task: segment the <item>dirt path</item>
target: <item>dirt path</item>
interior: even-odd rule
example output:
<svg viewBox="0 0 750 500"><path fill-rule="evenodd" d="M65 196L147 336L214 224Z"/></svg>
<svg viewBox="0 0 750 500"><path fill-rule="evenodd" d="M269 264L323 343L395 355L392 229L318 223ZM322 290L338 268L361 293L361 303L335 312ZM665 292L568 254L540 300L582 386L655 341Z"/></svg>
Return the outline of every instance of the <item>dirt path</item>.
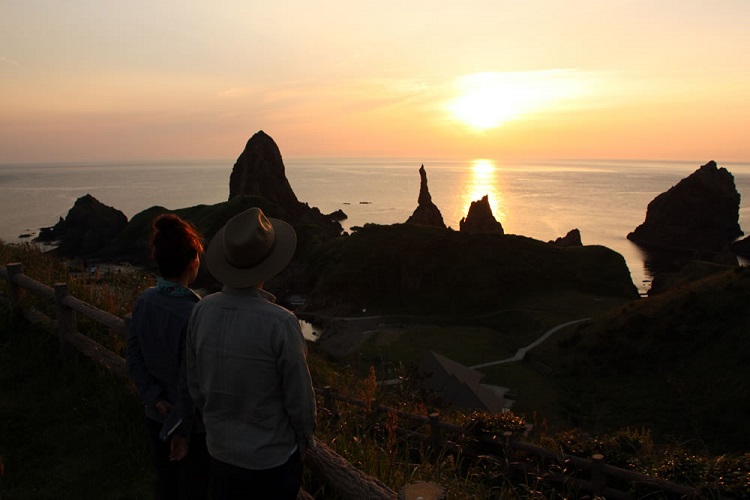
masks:
<svg viewBox="0 0 750 500"><path fill-rule="evenodd" d="M527 346L518 349L513 357L497 361L471 366L470 368L475 369L487 367L512 362L519 361L523 359L528 351L537 346L549 338L553 334L562 329L568 326L578 323L590 320L592 318L585 318L583 319L575 320L554 327L543 334L543 335Z"/></svg>

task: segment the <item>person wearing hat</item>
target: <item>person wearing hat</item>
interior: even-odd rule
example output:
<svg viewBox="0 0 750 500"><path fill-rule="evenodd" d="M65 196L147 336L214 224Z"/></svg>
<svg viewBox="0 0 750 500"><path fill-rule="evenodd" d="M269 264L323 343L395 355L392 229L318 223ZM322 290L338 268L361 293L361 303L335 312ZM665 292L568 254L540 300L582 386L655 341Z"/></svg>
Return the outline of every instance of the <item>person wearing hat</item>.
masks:
<svg viewBox="0 0 750 500"><path fill-rule="evenodd" d="M266 217L260 208L251 208L233 217L215 235L208 247L205 260L210 273L223 284L222 291L208 296L195 305L188 328L186 359L188 384L191 396L202 413L206 429L208 450L212 458L212 499L217 500L240 498L296 499L302 480L302 458L306 450L314 445L313 438L316 422L315 398L306 358L306 345L296 315L273 302L274 296L262 289L263 283L283 270L291 260L296 247L296 235L292 227L284 221Z"/></svg>

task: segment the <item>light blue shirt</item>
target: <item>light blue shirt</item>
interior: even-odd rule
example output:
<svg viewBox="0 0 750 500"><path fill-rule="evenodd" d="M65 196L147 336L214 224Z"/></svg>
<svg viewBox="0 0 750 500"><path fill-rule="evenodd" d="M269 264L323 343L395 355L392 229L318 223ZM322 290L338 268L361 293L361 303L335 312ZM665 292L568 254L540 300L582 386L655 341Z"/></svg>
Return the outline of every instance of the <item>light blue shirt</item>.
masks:
<svg viewBox="0 0 750 500"><path fill-rule="evenodd" d="M218 460L236 466L254 470L269 469L286 463L296 446L306 449L313 446L313 434L316 423L315 397L306 358L306 344L297 318L293 313L273 303L274 296L260 289L236 289L225 286L221 292L207 296L195 306L189 323L186 350L187 377L190 393L197 407L202 410L209 453Z"/></svg>

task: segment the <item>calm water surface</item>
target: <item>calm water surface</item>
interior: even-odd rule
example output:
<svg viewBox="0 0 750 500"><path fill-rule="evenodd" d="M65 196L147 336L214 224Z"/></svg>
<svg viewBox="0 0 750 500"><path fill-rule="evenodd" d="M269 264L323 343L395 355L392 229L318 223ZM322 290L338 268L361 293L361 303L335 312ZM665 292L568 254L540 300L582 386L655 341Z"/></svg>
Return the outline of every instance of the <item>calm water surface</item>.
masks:
<svg viewBox="0 0 750 500"><path fill-rule="evenodd" d="M404 222L416 208L420 182L418 170L423 163L427 172L429 190L447 225L457 230L471 203L487 195L495 215L507 233L522 235L545 241L552 240L575 228L579 229L585 245L603 245L623 254L634 282L642 291L648 288L650 273L644 266L644 256L639 248L626 239L626 235L644 221L648 202L700 167L700 162L608 161L504 162L489 160L448 161L389 158L286 158L285 163L287 177L299 200L320 208L324 214L341 209L350 217L342 223L346 229L368 223L390 224ZM233 160L192 160L178 161L0 165L0 239L16 242L21 234L37 234L40 227L51 226L71 208L77 198L89 193L103 203L121 210L128 218L155 204L174 209L201 204L214 204L227 199ZM740 224L746 232L750 225L750 163L718 163L734 174L736 186L741 195Z"/></svg>

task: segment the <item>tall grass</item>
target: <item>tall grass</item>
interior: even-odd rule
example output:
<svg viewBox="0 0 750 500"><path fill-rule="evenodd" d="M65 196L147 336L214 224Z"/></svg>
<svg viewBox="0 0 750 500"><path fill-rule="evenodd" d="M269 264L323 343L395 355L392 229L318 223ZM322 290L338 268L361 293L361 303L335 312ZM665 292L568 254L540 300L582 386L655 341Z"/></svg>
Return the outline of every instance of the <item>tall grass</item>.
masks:
<svg viewBox="0 0 750 500"><path fill-rule="evenodd" d="M131 311L135 301L142 291L154 284L155 276L139 268L96 266L93 272L79 260L62 261L37 245L31 244L5 244L0 240L0 266L19 261L22 265L24 274L39 282L51 287L58 283L66 283L71 295L115 316L122 318ZM78 327L80 331L119 355L124 355L125 339L95 322L78 314ZM47 315L54 317L54 303L28 294L25 299ZM7 294L7 284L3 279L0 283L0 290Z"/></svg>
<svg viewBox="0 0 750 500"><path fill-rule="evenodd" d="M3 389L0 401L0 452L5 471L0 478L0 497L4 500L43 499L128 499L151 498L151 464L142 422L143 410L128 384L96 366L85 357L76 355L60 356L58 341L48 332L30 325L6 308L0 308L0 385Z"/></svg>

